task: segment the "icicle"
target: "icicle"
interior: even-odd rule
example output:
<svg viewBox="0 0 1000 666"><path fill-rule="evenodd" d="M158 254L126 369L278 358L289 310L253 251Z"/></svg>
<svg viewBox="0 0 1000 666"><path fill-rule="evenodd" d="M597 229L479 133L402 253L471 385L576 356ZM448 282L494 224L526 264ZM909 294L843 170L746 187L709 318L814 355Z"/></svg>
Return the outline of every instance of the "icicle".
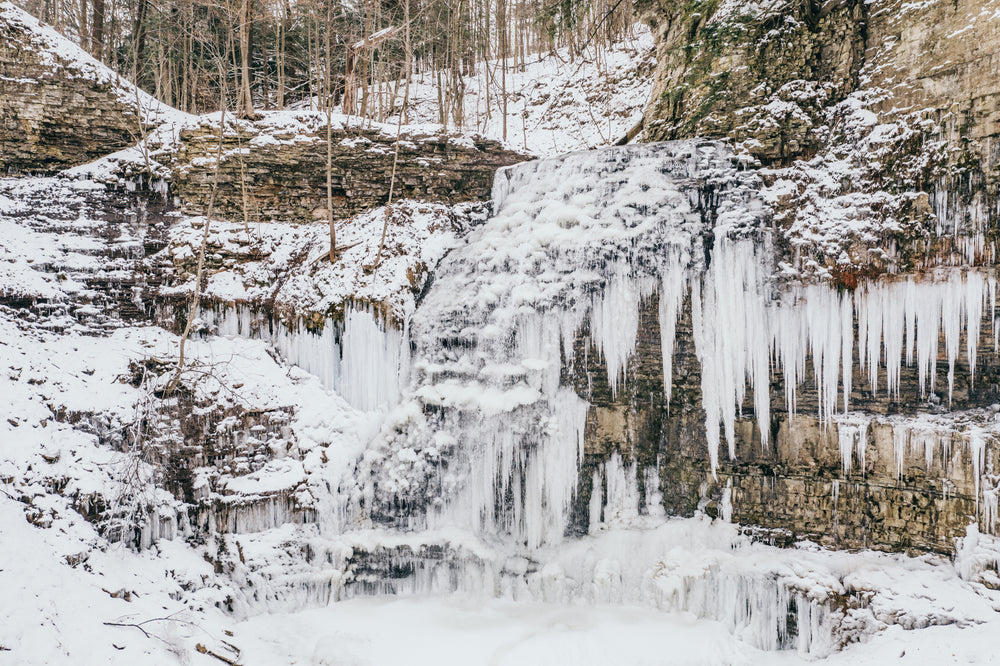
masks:
<svg viewBox="0 0 1000 666"><path fill-rule="evenodd" d="M719 504L720 513L720 517L723 522L732 522L732 516L733 510L732 499L733 487L732 478L730 477L727 481L726 485L722 492Z"/></svg>
<svg viewBox="0 0 1000 666"><path fill-rule="evenodd" d="M625 375L628 359L634 354L638 331L640 302L654 291L655 282L648 280L637 280L630 277L624 264L618 264L611 272L611 276L605 289L593 299L590 327L592 346L601 353L606 365L612 396L616 396L619 383L625 380Z"/></svg>
<svg viewBox="0 0 1000 666"><path fill-rule="evenodd" d="M855 454L863 474L865 470L867 441L867 434L869 423L867 418L852 415L850 420L838 419L837 425L838 433L838 441L843 471L846 477L852 472Z"/></svg>
<svg viewBox="0 0 1000 666"><path fill-rule="evenodd" d="M843 295L840 300L841 338L842 349L841 353L843 400L843 410L846 415L849 409L849 403L852 387L853 353L852 345L853 341L853 311L851 298Z"/></svg>
<svg viewBox="0 0 1000 666"><path fill-rule="evenodd" d="M905 310L906 302L903 290L899 284L886 285L881 291L885 294L880 305L883 311L882 320L883 342L884 340L887 391L890 396L899 397L899 384L904 342L905 324Z"/></svg>
<svg viewBox="0 0 1000 666"><path fill-rule="evenodd" d="M904 315L906 330L906 365L912 367L914 359L914 351L916 347L916 285L912 279L904 282Z"/></svg>
<svg viewBox="0 0 1000 666"><path fill-rule="evenodd" d="M996 314L996 305L997 283L995 275L991 274L987 278L987 288L989 296L990 306L990 318L993 335L994 347L994 353L1000 352L1000 326L997 325Z"/></svg>
<svg viewBox="0 0 1000 666"><path fill-rule="evenodd" d="M960 275L952 275L948 282L944 283L940 288L942 295L941 301L942 323L944 331L946 352L948 356L948 380L949 384L948 399L950 405L952 401L954 386L954 375L955 363L959 354L960 346L960 336L963 320L963 307L965 303L964 294L961 294L963 285Z"/></svg>
<svg viewBox="0 0 1000 666"><path fill-rule="evenodd" d="M894 456L896 467L897 480L901 479L905 457L907 453L909 433L907 429L899 425L895 425L892 429Z"/></svg>
<svg viewBox="0 0 1000 666"><path fill-rule="evenodd" d="M661 483L659 472L659 458L655 465L647 466L644 470L645 512L649 516L661 517L667 515L663 504L663 497L660 489Z"/></svg>
<svg viewBox="0 0 1000 666"><path fill-rule="evenodd" d="M617 524L628 525L639 516L639 497L637 471L637 463L625 464L619 452L615 451L608 459L605 464L605 476L607 492L604 510L604 521L606 525Z"/></svg>
<svg viewBox="0 0 1000 666"><path fill-rule="evenodd" d="M659 301L659 323L660 327L663 370L664 402L668 413L672 394L672 372L677 320L681 311L686 284L683 268L679 257L668 262L668 267L663 275Z"/></svg>
<svg viewBox="0 0 1000 666"><path fill-rule="evenodd" d="M886 308L886 299L885 290L881 288L876 288L866 293L865 306L863 315L867 323L867 367L870 389L873 394L877 394L878 380L878 367L881 354L882 330L884 320L883 313Z"/></svg>
<svg viewBox="0 0 1000 666"><path fill-rule="evenodd" d="M918 378L921 395L926 395L928 389L933 391L935 382L939 334L939 326L941 319L941 305L935 285L926 285L922 288L928 292L922 298L918 298L915 304L916 326L916 344L918 371Z"/></svg>
<svg viewBox="0 0 1000 666"><path fill-rule="evenodd" d="M986 287L985 281L981 273L971 272L966 275L965 301L966 323L966 356L970 374L970 384L974 381L981 324Z"/></svg>
<svg viewBox="0 0 1000 666"><path fill-rule="evenodd" d="M969 431L967 437L967 442L971 455L973 467L977 512L980 504L980 492L985 456L985 451L987 440L987 434L981 430L973 428Z"/></svg>
<svg viewBox="0 0 1000 666"><path fill-rule="evenodd" d="M593 473L592 484L592 490L588 506L589 520L589 534L595 534L601 529L602 525L603 489L603 480L602 467L598 466Z"/></svg>
<svg viewBox="0 0 1000 666"><path fill-rule="evenodd" d="M702 350L707 344L708 336L705 330L704 311L701 295L701 281L696 278L692 280L691 291L693 337L696 342L696 351L702 368L702 401L706 416L706 437L711 469L714 477L718 466L718 451L720 443L720 395L713 383L715 376L715 360L712 353Z"/></svg>
<svg viewBox="0 0 1000 666"><path fill-rule="evenodd" d="M769 353L771 337L768 333L765 282L762 267L750 241L733 242L717 230L711 267L705 276L697 303L692 296L692 308L698 310L694 337L697 354L702 366L702 398L706 413L710 455L719 445L718 428L723 427L731 458L735 456L735 419L742 408L748 382L754 393L754 404L763 446L767 443L770 419L770 382ZM713 474L717 466L717 452L712 459Z"/></svg>

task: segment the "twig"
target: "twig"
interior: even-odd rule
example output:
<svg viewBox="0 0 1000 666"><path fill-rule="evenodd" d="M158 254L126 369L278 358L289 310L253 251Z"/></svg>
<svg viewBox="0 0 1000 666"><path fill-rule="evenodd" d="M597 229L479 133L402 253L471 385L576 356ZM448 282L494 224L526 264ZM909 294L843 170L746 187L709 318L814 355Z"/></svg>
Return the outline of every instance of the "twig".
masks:
<svg viewBox="0 0 1000 666"><path fill-rule="evenodd" d="M148 638L153 637L138 623L126 623L104 622L103 624L107 626L126 627L133 627L138 629ZM153 621L151 620L147 620L146 622ZM166 619L164 618L158 618L161 619Z"/></svg>
<svg viewBox="0 0 1000 666"><path fill-rule="evenodd" d="M337 246L336 251L338 254L346 251L347 250L360 245L363 242L361 241L345 245ZM309 264L310 266L318 263L324 259L328 259L330 252L326 252L320 256L315 259Z"/></svg>

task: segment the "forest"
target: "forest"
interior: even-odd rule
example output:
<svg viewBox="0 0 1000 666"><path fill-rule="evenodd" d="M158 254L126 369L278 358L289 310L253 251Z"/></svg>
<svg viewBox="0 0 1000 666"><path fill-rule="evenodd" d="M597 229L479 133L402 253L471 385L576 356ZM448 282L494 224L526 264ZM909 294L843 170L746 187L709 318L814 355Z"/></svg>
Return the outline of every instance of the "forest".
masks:
<svg viewBox="0 0 1000 666"><path fill-rule="evenodd" d="M417 79L436 88L439 124L460 129L475 128L478 121L496 114L506 118L511 96L507 74L543 54L553 54L565 46L569 59L601 59L607 47L634 27L633 3L614 0L297 0L23 0L20 6L82 46L89 53L169 106L198 115L224 107L247 119L260 110L295 108L341 112L383 122L400 114L407 123L411 84ZM477 118L468 118L463 99L468 80L478 76L486 98Z"/></svg>

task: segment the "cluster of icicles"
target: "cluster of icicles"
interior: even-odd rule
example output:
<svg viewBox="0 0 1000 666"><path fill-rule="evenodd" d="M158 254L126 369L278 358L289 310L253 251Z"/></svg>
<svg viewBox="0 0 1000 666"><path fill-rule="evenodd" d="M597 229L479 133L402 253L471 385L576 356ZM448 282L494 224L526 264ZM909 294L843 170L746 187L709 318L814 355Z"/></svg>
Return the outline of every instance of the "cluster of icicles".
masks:
<svg viewBox="0 0 1000 666"><path fill-rule="evenodd" d="M202 321L219 335L261 339L272 345L285 360L317 376L324 386L335 391L353 407L365 411L386 410L397 403L408 376L409 362L409 348L406 331L399 331L387 325L369 308L346 306L342 321L327 318L318 333L308 332L303 325L291 329L282 322L245 307L237 306L218 310L204 308L199 314Z"/></svg>
<svg viewBox="0 0 1000 666"><path fill-rule="evenodd" d="M717 463L722 434L734 456L734 422L742 410L748 387L753 391L753 410L760 424L769 424L771 374L776 370L782 373L787 411L795 413L798 389L811 366L822 420L829 421L836 413L849 411L855 362L866 377L873 394L881 389L880 376L884 375L884 389L890 396L899 397L901 365L916 366L921 397L938 390L936 379L942 337L948 366L947 400L952 401L956 363L964 356L969 370L970 380L974 380L983 316L995 320L997 285L995 275L952 269L927 279L912 276L864 285L852 294L821 285L795 287L772 297L767 265L751 242L734 242L719 236L710 269L703 275L690 276L681 268L665 277L661 300L665 385L669 391L675 323L686 288L690 290L694 338L702 370L702 393L713 470ZM762 445L768 445L769 427L760 427ZM992 325L993 345L996 352L1000 327Z"/></svg>

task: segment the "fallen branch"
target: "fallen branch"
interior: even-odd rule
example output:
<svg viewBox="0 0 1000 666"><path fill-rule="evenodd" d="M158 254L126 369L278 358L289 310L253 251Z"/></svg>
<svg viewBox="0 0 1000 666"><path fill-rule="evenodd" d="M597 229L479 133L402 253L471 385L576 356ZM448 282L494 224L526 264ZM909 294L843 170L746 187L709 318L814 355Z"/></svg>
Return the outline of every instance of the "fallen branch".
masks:
<svg viewBox="0 0 1000 666"><path fill-rule="evenodd" d="M644 118L641 118L637 124L626 133L626 135L616 142L615 145L620 146L629 144L642 130L644 126Z"/></svg>
<svg viewBox="0 0 1000 666"><path fill-rule="evenodd" d="M362 240L357 242L346 245L337 246L336 251L337 255L345 251L361 244ZM317 264L321 261L329 258L330 252L328 251L323 254L312 261L309 265Z"/></svg>
<svg viewBox="0 0 1000 666"><path fill-rule="evenodd" d="M231 666L241 666L234 660L230 659L211 650L199 642L196 646L196 649L199 653L211 656Z"/></svg>

